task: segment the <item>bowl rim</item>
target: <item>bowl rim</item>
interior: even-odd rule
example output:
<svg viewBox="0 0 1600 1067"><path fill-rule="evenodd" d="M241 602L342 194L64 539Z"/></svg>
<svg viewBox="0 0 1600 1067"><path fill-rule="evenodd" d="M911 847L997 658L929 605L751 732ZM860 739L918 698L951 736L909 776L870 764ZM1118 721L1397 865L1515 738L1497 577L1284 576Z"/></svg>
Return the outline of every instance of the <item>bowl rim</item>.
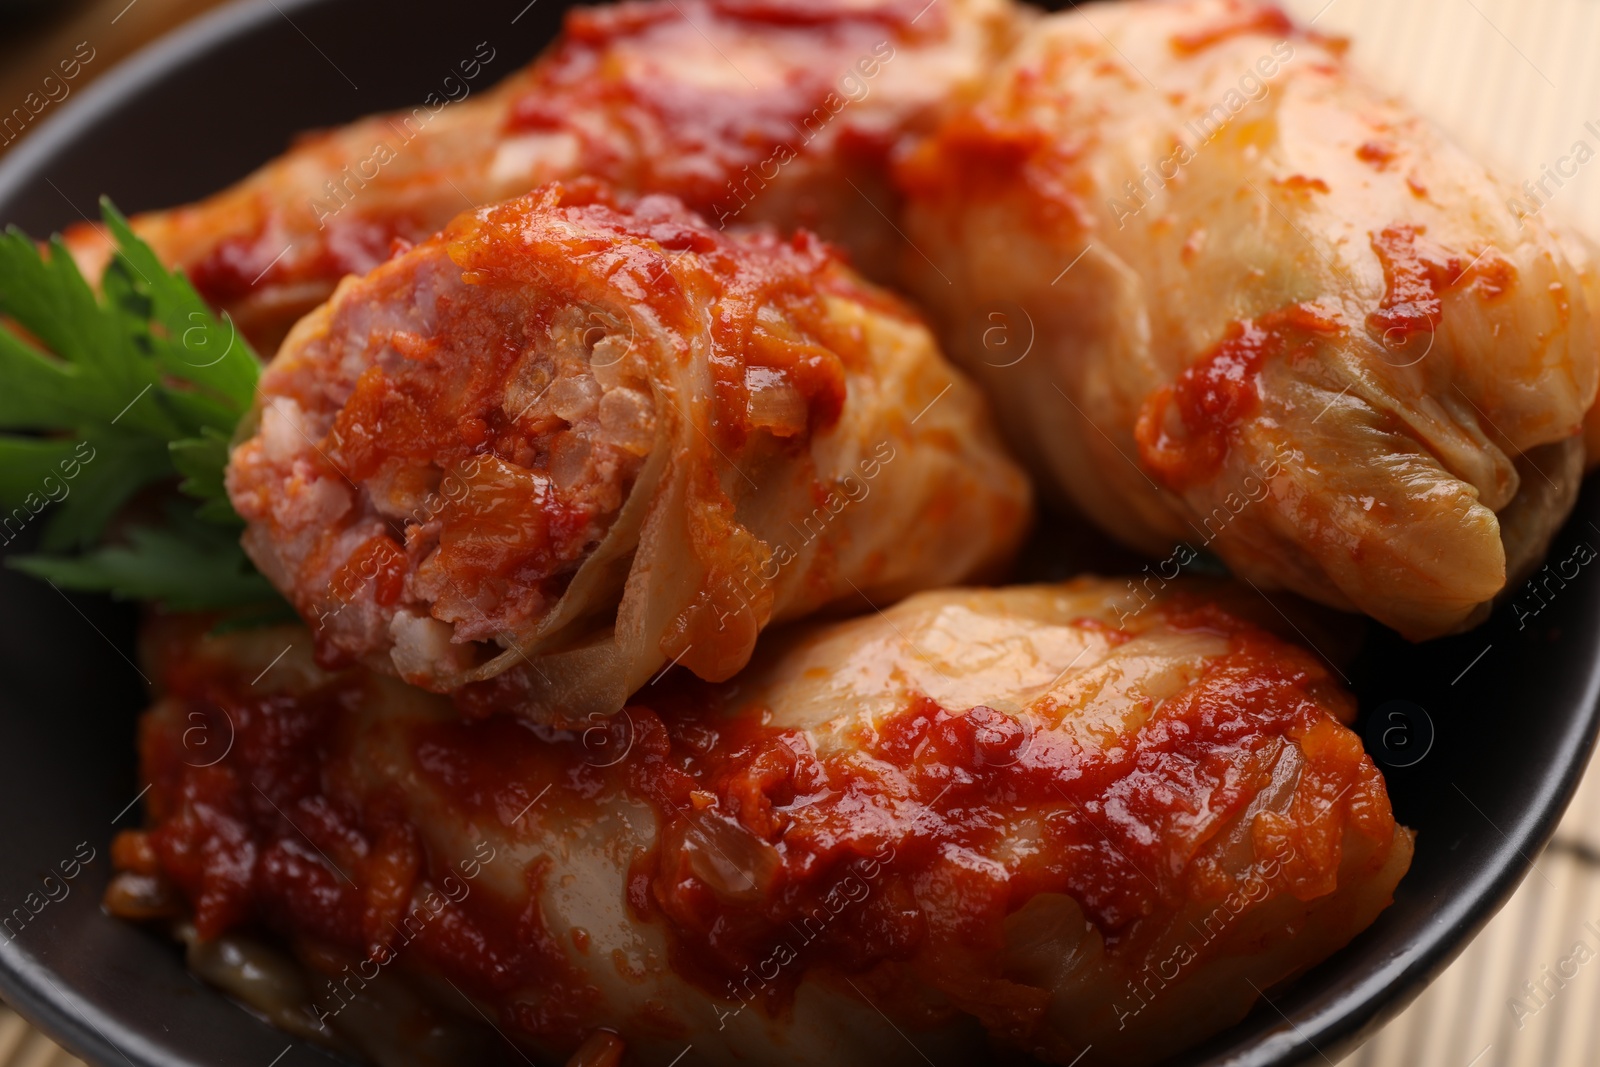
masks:
<svg viewBox="0 0 1600 1067"><path fill-rule="evenodd" d="M111 69L80 90L20 139L0 161L0 203L8 203L41 175L52 158L75 141L106 112L142 90L150 81L231 39L248 34L272 18L319 4L325 0L230 0L154 40L117 62ZM0 996L10 1008L72 1054L92 1065L129 1063L129 1057L145 1061L138 1067L172 1067L146 1057L140 1044L108 1038L105 1028L120 1029L93 1001L54 981L46 964L21 954L0 953Z"/></svg>
<svg viewBox="0 0 1600 1067"><path fill-rule="evenodd" d="M276 15L288 19L286 12L319 6L327 0L229 0L155 39L116 62L111 69L82 88L24 135L0 160L0 203L8 202L39 173L51 157L73 142L104 112L140 90L150 80L225 41L247 33Z"/></svg>

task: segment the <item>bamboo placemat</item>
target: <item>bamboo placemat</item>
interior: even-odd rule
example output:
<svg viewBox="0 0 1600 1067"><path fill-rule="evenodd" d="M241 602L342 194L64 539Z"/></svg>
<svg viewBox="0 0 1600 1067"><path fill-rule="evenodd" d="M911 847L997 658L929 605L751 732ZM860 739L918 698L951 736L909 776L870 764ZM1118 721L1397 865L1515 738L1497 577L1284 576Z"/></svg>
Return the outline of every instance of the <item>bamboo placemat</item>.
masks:
<svg viewBox="0 0 1600 1067"><path fill-rule="evenodd" d="M0 1064L4 1067L85 1067L83 1062L69 1055L8 1008L0 1004Z"/></svg>
<svg viewBox="0 0 1600 1067"><path fill-rule="evenodd" d="M1354 60L1382 85L1404 96L1514 183L1530 182L1521 203L1545 216L1574 223L1600 238L1600 0L1286 0L1289 10L1321 31L1352 37ZM1344 1062L1343 1067L1589 1067L1600 1064L1600 827L1600 768L1592 766L1554 841L1514 897L1440 979L1380 1034ZM16 41L0 46L0 102L27 90L33 65L41 76L56 61L50 47L68 50L92 27L101 28L99 69L169 26L211 5L216 0L142 0L117 23L142 15L134 26L111 33L105 29L127 0L82 5L73 24L37 33L25 50ZM0 1067L79 1067L79 1063L0 1005ZM1598 158L1593 167L1574 162L1576 144L1582 140Z"/></svg>
<svg viewBox="0 0 1600 1067"><path fill-rule="evenodd" d="M1573 224L1600 240L1600 163L1578 164L1578 141L1600 159L1600 1L1576 0L1287 0L1292 13L1325 32L1350 36L1353 60L1380 84L1410 101L1511 182L1525 187L1519 203L1542 218ZM1345 1067L1592 1067L1600 1063L1600 842L1600 765L1592 765L1551 846L1510 901L1454 964L1397 1019L1343 1063ZM1535 768L1507 768L1507 773L1538 773Z"/></svg>

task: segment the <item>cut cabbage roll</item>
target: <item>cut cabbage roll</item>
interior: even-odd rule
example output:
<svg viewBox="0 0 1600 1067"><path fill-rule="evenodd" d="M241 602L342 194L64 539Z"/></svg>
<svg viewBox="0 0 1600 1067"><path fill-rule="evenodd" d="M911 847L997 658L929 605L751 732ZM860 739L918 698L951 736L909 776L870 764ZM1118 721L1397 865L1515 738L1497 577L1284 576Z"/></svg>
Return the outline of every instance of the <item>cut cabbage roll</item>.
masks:
<svg viewBox="0 0 1600 1067"><path fill-rule="evenodd" d="M568 11L564 33L542 57L490 89L474 90L508 74L489 41L461 63L474 80L455 83L466 96L455 103L436 93L417 107L301 138L290 151L235 186L195 205L138 216L133 227L169 265L183 268L205 298L230 313L259 350L269 354L295 320L328 297L341 275L366 273L389 256L394 243L423 241L463 210L520 195L550 181L593 175L633 191L677 194L721 227L775 221L785 230L804 225L848 246L866 267L890 261L897 242L882 162L896 139L953 91L987 70L1011 37L1017 9L1002 0L777 0L649 0ZM68 235L88 277L98 278L110 245L87 224Z"/></svg>
<svg viewBox="0 0 1600 1067"><path fill-rule="evenodd" d="M1517 219L1506 207L1512 192L1402 104L1376 93L1349 68L1340 43L1298 29L1277 9L1239 0L1097 3L1038 21L986 90L907 157L898 174L907 194L912 286L939 321L947 352L978 375L1040 479L1125 542L1164 555L1176 540L1209 549L1258 587L1289 589L1330 605L1362 611L1415 640L1471 626L1517 573L1534 565L1573 503L1582 465L1581 427L1600 373L1595 313L1568 247L1537 218Z"/></svg>
<svg viewBox="0 0 1600 1067"><path fill-rule="evenodd" d="M459 691L468 710L485 701L530 715L609 713L670 662L717 681L745 664L761 628L848 599L862 610L873 602L994 572L1014 550L1029 516L1029 484L1001 451L979 394L942 359L921 322L895 298L864 283L816 238L723 235L664 196L621 207L600 189L555 187L462 216L438 237L341 286L332 300L298 324L262 377L257 406L230 458L226 489L246 526L244 550L311 625L323 663L363 662L434 691Z"/></svg>
<svg viewBox="0 0 1600 1067"><path fill-rule="evenodd" d="M194 639L193 629L151 640L164 694L141 728L149 826L118 841L114 911L188 916L203 942L252 928L275 931L311 970L312 1006L299 1014L340 1033L369 983L395 983L444 1012L490 1019L528 1054L560 1060L588 1040L625 1042L630 1063L668 1065L692 1043L695 1062L865 1065L983 1061L985 1044L1062 1064L1144 1064L1180 1050L1241 1018L1265 991L1342 947L1386 906L1411 857L1412 835L1395 823L1381 777L1348 727L1355 703L1316 658L1249 619L1261 606L1249 591L1176 583L1143 600L1115 581L1081 580L1059 585L922 593L876 615L771 634L745 674L713 685L679 671L638 692L624 715L565 731L505 716L463 721L448 702L360 668L332 674L315 667L301 629Z"/></svg>

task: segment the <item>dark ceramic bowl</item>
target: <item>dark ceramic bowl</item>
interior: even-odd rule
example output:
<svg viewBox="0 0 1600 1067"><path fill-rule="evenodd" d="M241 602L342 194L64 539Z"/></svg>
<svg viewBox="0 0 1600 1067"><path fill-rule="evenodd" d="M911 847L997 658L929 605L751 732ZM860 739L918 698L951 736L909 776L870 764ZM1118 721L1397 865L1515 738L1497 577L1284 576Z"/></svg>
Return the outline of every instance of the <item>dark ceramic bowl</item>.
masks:
<svg viewBox="0 0 1600 1067"><path fill-rule="evenodd" d="M1584 768L1596 735L1600 656L1600 579L1584 571L1523 626L1508 608L1474 633L1415 648L1375 628L1349 674L1363 705L1368 746L1385 770L1398 817L1419 833L1415 862L1392 906L1371 929L1183 1062L1259 1066L1334 1061L1399 1010L1461 950L1515 888L1552 832ZM186 973L176 950L152 933L109 918L99 909L113 832L140 819L133 726L151 691L132 663L135 611L95 598L69 598L12 572L0 571L0 704L5 728L0 751L0 995L71 1050L101 1067L284 1067L337 1062L331 1055L274 1030ZM229 6L127 62L73 98L0 164L0 220L41 235L93 212L102 192L130 211L183 202L216 190L282 150L296 133L421 100L481 40L497 49L492 74L502 77L533 56L558 28L563 0L438 5L419 0L268 0ZM1551 552L1565 560L1581 540L1600 545L1600 497L1592 486ZM1036 544L1034 572L1061 571L1080 546Z"/></svg>

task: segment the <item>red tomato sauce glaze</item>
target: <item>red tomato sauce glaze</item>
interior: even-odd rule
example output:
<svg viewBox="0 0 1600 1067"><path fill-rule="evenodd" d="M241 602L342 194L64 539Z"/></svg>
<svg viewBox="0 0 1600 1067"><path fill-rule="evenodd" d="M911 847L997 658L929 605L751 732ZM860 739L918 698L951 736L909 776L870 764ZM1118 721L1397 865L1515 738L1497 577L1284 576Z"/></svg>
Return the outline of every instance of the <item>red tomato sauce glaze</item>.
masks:
<svg viewBox="0 0 1600 1067"><path fill-rule="evenodd" d="M1227 649L1114 743L1085 748L1068 731L1039 728L1051 710L1036 708L1026 721L987 707L951 709L921 697L840 747L820 754L804 732L776 728L761 708L741 706L736 687L705 684L678 671L605 725L605 740L508 719L436 720L412 727L407 746L415 767L461 814L510 827L546 783L569 805L621 789L654 807L660 829L654 848L635 854L626 874L627 903L636 921L666 926L676 973L738 1011L747 1003L780 1013L807 972L819 965L858 978L886 1011L914 1021L927 1005L893 978L900 965L958 1003L987 1003L1004 1018L1040 1011L1046 992L1000 980L1002 921L1038 893L1067 893L1115 952L1141 919L1228 894L1235 875L1206 860L1206 844L1255 798L1284 744L1298 747L1304 762L1290 811L1258 818L1252 830L1257 851L1293 856L1277 889L1305 900L1333 890L1347 830L1386 842L1396 829L1379 773L1346 727L1354 705L1316 659L1256 627L1180 592L1142 615L1131 635L1154 626L1222 635ZM162 681L194 722L235 730L234 747L213 766L193 766L179 716L146 718L142 770L150 783L148 829L123 834L116 853L122 866L174 885L204 936L251 926L380 958L405 912L474 854L471 841L447 857L427 850L394 788L357 788L345 769L360 672L349 672L306 698L266 694L226 664L187 662L180 651ZM491 1004L534 981L569 992L538 1016L507 1003L500 1024L572 1048L596 1025L580 959L543 926L534 891L546 873L541 860L523 873L530 895L518 906L475 891L419 932L406 954ZM597 739L628 755L607 767L592 759ZM1005 847L1031 833L1031 848Z"/></svg>

